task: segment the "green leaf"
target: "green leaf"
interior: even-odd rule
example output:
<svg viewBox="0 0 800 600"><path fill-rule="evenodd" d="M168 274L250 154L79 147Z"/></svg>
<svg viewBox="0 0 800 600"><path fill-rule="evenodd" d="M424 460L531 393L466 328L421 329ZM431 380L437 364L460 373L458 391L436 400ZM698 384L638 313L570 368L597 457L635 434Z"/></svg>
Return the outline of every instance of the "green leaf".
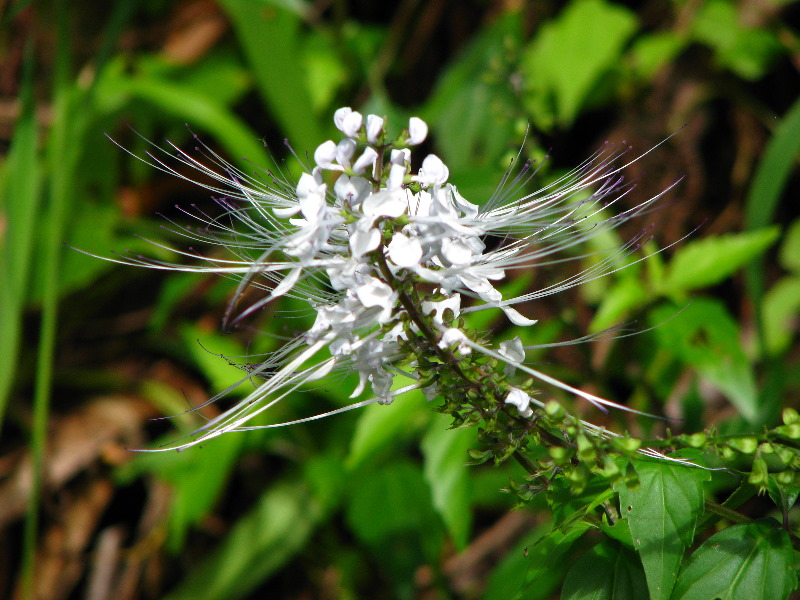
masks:
<svg viewBox="0 0 800 600"><path fill-rule="evenodd" d="M306 57L301 18L296 13L268 0L221 0L221 4L230 18L262 96L295 148L311 151L324 139L324 132L313 110L312 96L307 87Z"/></svg>
<svg viewBox="0 0 800 600"><path fill-rule="evenodd" d="M28 296L28 287L32 269L35 265L32 261L35 237L40 224L38 220L41 198L41 170L37 148L37 125L34 107L33 91L34 85L34 55L32 44L26 49L23 78L20 93L20 114L16 121L13 138L0 173L0 220L4 221L0 237L0 321L0 354L3 358L0 368L0 426L3 421L7 401L17 370L17 357L22 328L22 312Z"/></svg>
<svg viewBox="0 0 800 600"><path fill-rule="evenodd" d="M507 84L508 74L502 71L507 68L509 48L518 46L522 37L520 14L508 13L478 34L441 76L427 104L422 107L420 116L428 122L435 137L437 147L442 154L447 157L453 180L457 180L462 194L474 201L491 197L505 166L501 160L509 148L508 144L517 136L513 119L508 117L518 112L514 93Z"/></svg>
<svg viewBox="0 0 800 600"><path fill-rule="evenodd" d="M467 451L476 441L477 431L473 428L449 429L452 419L449 415L435 413L432 418L427 431L423 437L421 447L424 458L424 474L432 493L433 505L444 522L455 543L457 550L463 550L467 544L471 523L470 491L469 486L469 467L465 464L468 458Z"/></svg>
<svg viewBox="0 0 800 600"><path fill-rule="evenodd" d="M538 126L546 126L551 119L564 127L572 123L586 102L594 87L619 63L623 49L638 25L635 15L626 8L599 0L579 0L568 4L557 19L544 25L537 36L525 51L521 66L526 85L526 105Z"/></svg>
<svg viewBox="0 0 800 600"><path fill-rule="evenodd" d="M417 391L405 394L390 405L371 404L362 410L352 440L349 453L345 463L349 469L356 469L366 462L382 449L404 438L404 436L422 426L430 417L431 412L423 393Z"/></svg>
<svg viewBox="0 0 800 600"><path fill-rule="evenodd" d="M746 420L755 421L759 413L759 408L755 380L750 364L741 347L738 325L720 302L699 297L682 309L671 306L662 306L652 311L649 316L659 348L678 358L684 365L693 369L702 377L726 395Z"/></svg>
<svg viewBox="0 0 800 600"><path fill-rule="evenodd" d="M627 521L635 548L639 553L645 572L651 600L665 600L669 598L682 561L684 550L692 543L698 519L703 511L704 498L702 483L710 478L708 471L663 461L638 460L633 462L639 481L635 488L629 488L623 483L619 487L621 513Z"/></svg>
<svg viewBox="0 0 800 600"><path fill-rule="evenodd" d="M309 493L306 487L298 483L289 482L276 485L266 492L252 509L236 523L233 529L214 553L190 572L188 577L166 596L164 600L234 600L248 597L258 585L288 562L307 542L312 532L323 514L318 503Z"/></svg>
<svg viewBox="0 0 800 600"><path fill-rule="evenodd" d="M650 295L645 287L639 279L634 277L625 277L616 282L604 295L601 303L589 327L591 332L598 332L621 321L626 315L642 306L650 299Z"/></svg>
<svg viewBox="0 0 800 600"><path fill-rule="evenodd" d="M637 40L631 51L631 56L635 73L642 79L650 80L655 76L659 69L670 61L687 45L683 37L671 31L643 36Z"/></svg>
<svg viewBox="0 0 800 600"><path fill-rule="evenodd" d="M776 226L755 231L711 237L685 244L676 253L669 265L662 292L673 295L695 289L714 285L722 281L764 252L768 248L780 237L780 230Z"/></svg>
<svg viewBox="0 0 800 600"><path fill-rule="evenodd" d="M796 332L795 320L800 310L800 276L793 276L781 279L765 294L762 306L764 335L766 346L766 351L772 356L778 355L788 349Z"/></svg>
<svg viewBox="0 0 800 600"><path fill-rule="evenodd" d="M594 546L572 565L565 579L561 596L561 600L640 600L648 598L647 586L642 568L635 553L615 542L609 541Z"/></svg>
<svg viewBox="0 0 800 600"><path fill-rule="evenodd" d="M357 539L373 553L381 566L390 573L399 588L408 588L419 565L427 561L440 559L443 529L431 503L431 493L418 467L409 461L403 460L380 465L378 468L360 473L351 484L349 498L345 500L347 523ZM398 588L391 597L410 596L409 590L401 594Z"/></svg>
<svg viewBox="0 0 800 600"><path fill-rule="evenodd" d="M785 531L773 524L764 521L732 526L714 535L695 551L678 578L672 600L784 600L797 586L797 578L794 569L794 555L790 539Z"/></svg>
<svg viewBox="0 0 800 600"><path fill-rule="evenodd" d="M745 79L757 79L763 75L772 60L782 49L781 44L774 33L758 28L748 28L741 25L741 16L737 7L731 2L724 0L708 0L699 7L691 27L691 33L694 38L706 44L715 50L715 59L719 65L730 70Z"/></svg>
<svg viewBox="0 0 800 600"><path fill-rule="evenodd" d="M788 228L784 236L779 253L779 260L781 265L787 270L800 274L800 219L796 219Z"/></svg>
<svg viewBox="0 0 800 600"><path fill-rule="evenodd" d="M526 547L525 563L527 567L520 599L527 599L537 597L550 597L538 594L544 586L550 587L547 583L554 584L550 577L563 573L564 559L570 551L574 549L577 541L592 527L585 522L577 522L565 531L555 529L532 544Z"/></svg>

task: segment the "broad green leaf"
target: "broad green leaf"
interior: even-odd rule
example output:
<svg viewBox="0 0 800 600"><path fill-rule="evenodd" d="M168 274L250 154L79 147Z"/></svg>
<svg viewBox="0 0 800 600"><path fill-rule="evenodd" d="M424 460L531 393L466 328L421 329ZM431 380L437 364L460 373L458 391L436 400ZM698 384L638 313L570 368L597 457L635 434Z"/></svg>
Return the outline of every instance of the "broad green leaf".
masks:
<svg viewBox="0 0 800 600"><path fill-rule="evenodd" d="M663 461L632 461L640 482L634 489L622 484L618 487L621 513L627 521L635 548L639 553L645 572L651 600L665 600L669 598L682 561L684 551L692 542L697 521L703 510L704 497L702 483L710 478L708 471Z"/></svg>
<svg viewBox="0 0 800 600"><path fill-rule="evenodd" d="M636 75L646 80L652 79L657 73L659 69L675 57L686 45L685 39L675 32L669 31L643 36L636 41L630 53Z"/></svg>
<svg viewBox="0 0 800 600"><path fill-rule="evenodd" d="M242 381L247 377L247 373L235 365L246 363L248 358L244 349L233 337L220 334L216 332L202 329L196 325L187 323L181 325L181 335L187 355L191 360L201 371L209 381L211 389L221 391L232 386L236 386L230 393L237 395L248 394L253 388L253 384L258 384L257 379L251 384Z"/></svg>
<svg viewBox="0 0 800 600"><path fill-rule="evenodd" d="M600 0L579 0L568 4L558 18L542 27L539 34L526 49L521 65L526 85L526 105L539 126L546 126L551 119L565 127L573 122L595 86L618 65L625 45L634 33L637 24L635 15L626 8Z"/></svg>
<svg viewBox="0 0 800 600"><path fill-rule="evenodd" d="M444 531L431 503L431 492L418 467L409 461L399 460L378 466L375 470L363 470L350 486L349 495L345 500L347 524L358 540L372 552L383 569L390 573L398 588L391 597L407 596L414 572L426 561L440 559Z"/></svg>
<svg viewBox="0 0 800 600"><path fill-rule="evenodd" d="M34 83L34 55L32 46L26 50L23 78L20 91L20 113L16 121L11 145L0 170L0 221L4 222L0 235L0 332L0 354L3 358L0 368L0 426L3 421L7 399L17 370L17 357L22 327L22 312L28 296L28 284L34 264L32 260L35 238L39 227L38 216L41 199L41 170L37 146L37 124L35 114L33 93Z"/></svg>
<svg viewBox="0 0 800 600"><path fill-rule="evenodd" d="M781 279L764 295L762 308L764 336L767 352L771 355L778 355L788 349L796 332L795 320L800 310L800 276L792 276Z"/></svg>
<svg viewBox="0 0 800 600"><path fill-rule="evenodd" d="M781 246L779 256L779 261L784 268L795 273L800 274L800 219L796 219L788 228L784 236Z"/></svg>
<svg viewBox="0 0 800 600"><path fill-rule="evenodd" d="M764 521L732 526L714 535L696 550L679 576L671 600L784 600L797 586L797 578L794 568L794 554L791 542L786 532L776 525Z"/></svg>
<svg viewBox="0 0 800 600"><path fill-rule="evenodd" d="M522 33L520 14L509 13L498 19L478 35L441 76L429 101L422 109L420 115L430 124L438 150L447 157L453 180L458 182L459 191L473 202L482 203L492 195L506 166L500 160L516 137L514 121L508 117L517 113L513 91L508 86L508 75L504 73L508 50L519 45Z"/></svg>
<svg viewBox="0 0 800 600"><path fill-rule="evenodd" d="M312 96L307 87L309 79L306 70L306 56L301 17L276 2L266 0L221 0L221 4L229 16L262 96L294 147L311 153L324 138L324 132L313 110Z"/></svg>
<svg viewBox="0 0 800 600"><path fill-rule="evenodd" d="M556 579L552 576L562 576L566 565L564 560L568 553L576 548L576 543L591 527L585 522L578 522L565 531L555 529L526 547L525 564L527 569L519 600L550 597L551 593L541 594L555 585L561 578Z"/></svg>
<svg viewBox="0 0 800 600"><path fill-rule="evenodd" d="M759 163L753 178L753 182L748 192L745 209L745 225L747 229L755 229L766 226L773 220L773 216L783 193L787 180L793 169L800 149L800 99L798 99L784 116L769 142ZM757 259L747 269L747 288L751 301L756 308L757 316L763 315L762 300L765 287L765 270L763 266L763 259ZM765 346L761 318L756 318L756 324L759 328L760 343Z"/></svg>
<svg viewBox="0 0 800 600"><path fill-rule="evenodd" d="M370 545L375 545L387 541L400 532L418 532L424 536L427 528L437 521L431 501L431 493L417 466L405 461L396 461L367 472L352 483L347 502L347 518L351 528L361 540Z"/></svg>
<svg viewBox="0 0 800 600"><path fill-rule="evenodd" d="M760 255L778 239L780 232L776 226L755 231L711 237L685 244L679 248L669 265L662 292L666 294L678 294L695 289L714 285L722 281Z"/></svg>
<svg viewBox="0 0 800 600"><path fill-rule="evenodd" d="M600 331L621 321L629 312L638 309L650 299L650 295L645 287L638 278L630 277L625 277L616 282L606 293L589 327L590 331L595 332Z"/></svg>
<svg viewBox="0 0 800 600"><path fill-rule="evenodd" d="M230 473L241 453L246 436L242 434L232 434L219 437L206 447L196 448L186 452L142 453L115 474L122 481L130 481L141 474L153 475L170 485L172 496L169 513L167 549L175 554L184 547L188 530L209 514L226 486ZM174 436L162 440L167 445L175 442Z"/></svg>
<svg viewBox="0 0 800 600"><path fill-rule="evenodd" d="M473 428L448 429L453 419L447 415L436 413L432 417L427 430L422 440L421 447L424 458L424 474L432 493L433 504L446 526L455 543L457 550L463 550L467 543L471 524L471 519L469 466L465 464L468 459L467 450L474 445L478 432Z"/></svg>
<svg viewBox="0 0 800 600"><path fill-rule="evenodd" d="M377 404L370 405L363 409L354 433L346 463L348 469L356 469L385 447L402 439L410 432L419 429L430 417L431 412L423 393L418 391L404 394L388 406Z"/></svg>
<svg viewBox="0 0 800 600"><path fill-rule="evenodd" d="M720 302L699 297L682 309L674 306L661 306L649 314L651 324L655 326L654 334L660 348L679 359L684 365L693 369L702 377L724 393L746 419L754 421L759 413L758 398L752 369L741 347L740 336L737 324Z"/></svg>
<svg viewBox="0 0 800 600"><path fill-rule="evenodd" d="M757 79L763 75L772 59L782 50L781 44L774 33L758 28L748 28L742 25L741 15L734 3L726 0L708 0L700 5L691 26L691 35L696 39L708 45L715 50L715 59L719 65L730 70L745 79Z"/></svg>
<svg viewBox="0 0 800 600"><path fill-rule="evenodd" d="M310 536L323 514L319 504L304 485L292 482L275 485L265 493L255 506L236 523L233 529L213 554L196 566L185 580L165 596L165 600L233 600L250 597L255 588L289 561L308 541Z"/></svg>
<svg viewBox="0 0 800 600"><path fill-rule="evenodd" d="M636 554L632 551L614 542L609 541L594 546L575 562L567 574L562 590L561 600L642 600L648 597L647 586L643 570Z"/></svg>

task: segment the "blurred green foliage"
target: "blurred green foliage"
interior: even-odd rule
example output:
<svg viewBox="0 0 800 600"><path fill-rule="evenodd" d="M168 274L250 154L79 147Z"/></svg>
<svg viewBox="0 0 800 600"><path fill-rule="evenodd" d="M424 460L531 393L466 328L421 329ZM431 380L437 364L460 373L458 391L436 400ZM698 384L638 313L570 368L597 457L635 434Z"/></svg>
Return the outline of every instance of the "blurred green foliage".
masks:
<svg viewBox="0 0 800 600"><path fill-rule="evenodd" d="M641 8L605 0L527 3L388 3L255 0L113 2L97 14L91 2L19 3L3 17L9 60L4 70L16 83L3 94L18 97L13 128L0 168L2 281L0 288L0 414L4 452L29 447L34 464L16 586L34 598L36 553L50 519L42 517L42 501L54 492L46 476L48 423L100 395L143 397L157 415L177 418L140 425L140 438L120 442L151 447L190 431L213 412L187 412L182 382L191 381L206 396L252 383L233 363L252 361L298 331L286 328L281 312L311 316L300 302L285 300L246 330L225 337L215 331L233 286L197 275L164 276L119 268L66 247L109 256L122 251L168 257L170 251L142 240L173 238L154 213L181 220L172 203L212 203L188 185L137 161L160 152L148 140L168 139L179 148L192 148L195 130L211 148L258 178L271 169L295 178L302 167L281 143L285 136L300 159L335 132L329 116L341 104L386 115L396 124L414 113L431 123L433 149L446 160L463 196L479 203L490 197L524 137L523 154L541 159L553 148L535 181L543 187L609 136L649 147L688 125L640 163L655 162L655 182L642 170L639 193L655 195L686 172L688 181L672 191L688 208L669 204L652 217L671 237L658 233L633 258L651 256L572 295L537 303L541 324L523 334L526 344L547 343L637 319L639 335L541 355L554 375L645 411L668 414L673 431L741 436L776 427L784 406L796 404L800 385L796 326L800 315L800 216L786 189L796 193L800 106L795 65L800 55L796 3L650 1ZM552 598L644 598L777 598L785 598L796 586L797 452L781 455L767 442L748 450L747 437L730 437L705 464L732 457L744 462L738 475L649 462L606 466L635 472L613 491L595 473L579 495L567 483L532 498L526 530L511 533L493 525L516 501L498 489L512 488L526 476L516 465L466 466L476 435L433 412L421 395L291 428L228 435L187 453L135 456L110 470L119 498L161 482L171 490L167 509L127 541L142 584L136 598ZM347 381L292 397L261 418L261 426L343 407L353 386ZM704 499L722 498L742 521L713 535ZM558 263L508 281L513 288L561 280L570 273ZM608 419L607 427L669 436L658 423ZM587 265L624 239L595 240L582 259ZM126 502L123 521L135 532L144 508ZM778 434L789 448L798 448L790 412ZM160 560L169 565L169 576L144 573ZM151 365L168 364L166 379ZM104 130L131 154L114 147Z"/></svg>

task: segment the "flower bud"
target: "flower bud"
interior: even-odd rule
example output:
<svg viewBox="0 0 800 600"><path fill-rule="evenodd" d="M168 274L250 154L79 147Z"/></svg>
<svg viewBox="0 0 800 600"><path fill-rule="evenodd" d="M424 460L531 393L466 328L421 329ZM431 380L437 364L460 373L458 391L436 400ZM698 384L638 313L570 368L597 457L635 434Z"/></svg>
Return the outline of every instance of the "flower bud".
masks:
<svg viewBox="0 0 800 600"><path fill-rule="evenodd" d="M378 144L383 129L384 119L374 114L367 115L366 126L366 135L368 143L373 144Z"/></svg>
<svg viewBox="0 0 800 600"><path fill-rule="evenodd" d="M729 440L728 444L736 450L744 454L753 454L756 450L758 446L758 442L756 438L752 437L740 437Z"/></svg>
<svg viewBox="0 0 800 600"><path fill-rule="evenodd" d="M349 167L353 157L357 148L357 144L354 139L346 138L341 140L337 146L336 153L336 159L339 164L345 167Z"/></svg>
<svg viewBox="0 0 800 600"><path fill-rule="evenodd" d="M358 158L353 166L353 172L357 174L363 173L366 168L373 165L378 157L377 153L372 147L367 147L359 158Z"/></svg>
<svg viewBox="0 0 800 600"><path fill-rule="evenodd" d="M782 413L782 418L785 425L792 425L800 422L800 415L795 409L786 407Z"/></svg>
<svg viewBox="0 0 800 600"><path fill-rule="evenodd" d="M329 140L319 145L314 154L314 159L317 165L324 169L330 169L337 156L337 146L333 141Z"/></svg>
<svg viewBox="0 0 800 600"><path fill-rule="evenodd" d="M426 139L428 132L428 127L425 122L417 117L411 117L409 120L409 125L408 129L409 135L407 142L407 144L411 146L420 144Z"/></svg>

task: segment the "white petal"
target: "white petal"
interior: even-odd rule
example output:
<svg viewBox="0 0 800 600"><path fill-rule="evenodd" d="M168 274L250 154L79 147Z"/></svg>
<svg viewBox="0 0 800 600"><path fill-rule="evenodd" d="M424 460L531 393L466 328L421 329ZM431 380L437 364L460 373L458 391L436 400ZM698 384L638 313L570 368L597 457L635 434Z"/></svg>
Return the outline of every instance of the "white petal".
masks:
<svg viewBox="0 0 800 600"><path fill-rule="evenodd" d="M370 228L356 228L350 235L349 243L351 248L352 255L357 258L377 248L380 243L381 235L379 231L370 225Z"/></svg>
<svg viewBox="0 0 800 600"><path fill-rule="evenodd" d="M455 240L448 238L443 238L441 245L442 256L452 265L465 265L470 263L473 257L472 251L468 245L459 240Z"/></svg>
<svg viewBox="0 0 800 600"><path fill-rule="evenodd" d="M295 215L300 212L300 207L299 203L295 205L288 207L276 207L271 210L278 218L287 218Z"/></svg>
<svg viewBox="0 0 800 600"><path fill-rule="evenodd" d="M357 143L353 140L349 138L342 139L337 146L336 155L336 159L339 164L345 167L349 167L351 163L352 158L354 155L357 148Z"/></svg>
<svg viewBox="0 0 800 600"><path fill-rule="evenodd" d="M297 268L290 271L288 275L284 277L276 287L272 291L270 295L272 297L278 297L283 295L290 291L291 289L298 280L302 272L302 268Z"/></svg>
<svg viewBox="0 0 800 600"><path fill-rule="evenodd" d="M390 168L389 175L387 179L387 189L391 190L400 189L404 182L407 169L406 164L392 164Z"/></svg>
<svg viewBox="0 0 800 600"><path fill-rule="evenodd" d="M383 118L373 114L367 115L366 126L366 131L367 141L371 144L377 144L383 128L384 120Z"/></svg>
<svg viewBox="0 0 800 600"><path fill-rule="evenodd" d="M363 173L366 168L373 165L378 157L377 152L371 147L367 147L359 158L358 158L353 166L353 172L357 174Z"/></svg>
<svg viewBox="0 0 800 600"><path fill-rule="evenodd" d="M352 138L357 136L362 124L362 116L360 113L353 111L346 115L343 120L341 130L345 135Z"/></svg>
<svg viewBox="0 0 800 600"><path fill-rule="evenodd" d="M524 316L515 309L507 306L500 306L501 309L506 315L513 324L520 326L529 326L534 324L538 322L538 320L528 318Z"/></svg>
<svg viewBox="0 0 800 600"><path fill-rule="evenodd" d="M418 265L423 255L422 247L420 242L416 237L410 238L401 233L395 233L392 239L388 246L388 252L390 260L399 267L410 267Z"/></svg>
<svg viewBox="0 0 800 600"><path fill-rule="evenodd" d="M334 122L337 128L341 131L343 131L344 120L347 116L353 112L350 107L343 107L336 110L334 114Z"/></svg>
<svg viewBox="0 0 800 600"><path fill-rule="evenodd" d="M409 132L408 145L417 145L421 143L426 139L428 132L428 126L424 121L417 117L410 117L408 131Z"/></svg>
<svg viewBox="0 0 800 600"><path fill-rule="evenodd" d="M512 388L505 400L505 403L514 405L517 409L522 417L528 418L528 417L532 416L532 411L530 407L530 396L518 388Z"/></svg>
<svg viewBox="0 0 800 600"><path fill-rule="evenodd" d="M525 359L525 351L520 338L518 336L514 338L500 343L499 348L499 353L510 360L516 362L523 362Z"/></svg>
<svg viewBox="0 0 800 600"><path fill-rule="evenodd" d="M337 146L333 141L329 140L319 145L314 154L314 159L317 165L323 168L330 168L336 159L337 151Z"/></svg>
<svg viewBox="0 0 800 600"><path fill-rule="evenodd" d="M443 319L445 310L451 310L453 313L453 317L458 317L460 313L461 298L460 294L455 294L451 297L440 301L422 301L422 307L423 313L427 315L434 311L435 311L433 318L434 322L443 325Z"/></svg>
<svg viewBox="0 0 800 600"><path fill-rule="evenodd" d="M394 302L393 298L395 293L389 285L373 277L368 277L366 282L355 289L355 293L362 305L367 308L376 307L391 308Z"/></svg>
<svg viewBox="0 0 800 600"><path fill-rule="evenodd" d="M420 182L424 184L443 185L447 180L449 176L449 171L445 164L435 155L431 154L424 159L417 178Z"/></svg>
<svg viewBox="0 0 800 600"><path fill-rule="evenodd" d="M385 190L370 195L365 199L362 206L362 210L365 215L376 217L383 217L396 218L404 214L407 208L407 203L402 193L395 190Z"/></svg>

